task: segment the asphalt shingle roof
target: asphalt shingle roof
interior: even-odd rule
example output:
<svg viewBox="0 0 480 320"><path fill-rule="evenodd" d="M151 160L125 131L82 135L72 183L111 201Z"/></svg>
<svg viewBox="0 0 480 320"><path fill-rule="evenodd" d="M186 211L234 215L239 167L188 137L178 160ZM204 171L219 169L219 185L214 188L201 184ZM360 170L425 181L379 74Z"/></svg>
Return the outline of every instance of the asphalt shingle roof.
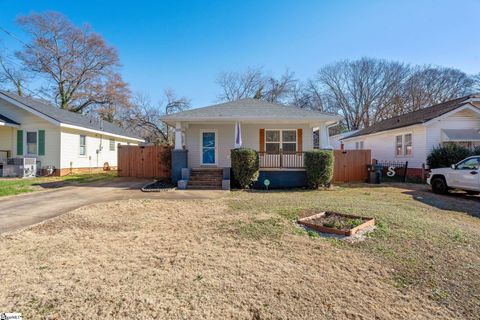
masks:
<svg viewBox="0 0 480 320"><path fill-rule="evenodd" d="M227 102L201 108L188 110L161 117L161 121L185 121L220 120L273 120L303 120L307 121L314 120L330 120L337 121L342 118L337 115L316 111L308 110L272 103L257 99L242 99L234 101Z"/></svg>
<svg viewBox="0 0 480 320"><path fill-rule="evenodd" d="M0 122L4 122L10 124L16 125L20 125L21 124L7 117L2 115L1 113L0 115Z"/></svg>
<svg viewBox="0 0 480 320"><path fill-rule="evenodd" d="M464 105L467 100L474 98L480 98L480 95L470 95L455 99L439 104L435 105L388 119L384 120L373 125L358 131L342 139L347 139L360 136L395 129L418 124L424 123L456 109Z"/></svg>
<svg viewBox="0 0 480 320"><path fill-rule="evenodd" d="M0 91L0 99L2 95L14 100L19 103L40 113L58 122L62 123L100 131L104 131L104 132L136 139L143 139L136 134L107 121L103 121L103 123L94 118L76 113L56 107L46 102L40 100L27 97L23 97L13 93L4 91Z"/></svg>

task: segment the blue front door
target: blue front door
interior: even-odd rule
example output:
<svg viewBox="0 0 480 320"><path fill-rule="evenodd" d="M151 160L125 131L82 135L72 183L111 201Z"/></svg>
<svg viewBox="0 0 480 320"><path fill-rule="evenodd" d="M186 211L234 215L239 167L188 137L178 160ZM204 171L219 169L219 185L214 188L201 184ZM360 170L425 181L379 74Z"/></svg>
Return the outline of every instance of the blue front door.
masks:
<svg viewBox="0 0 480 320"><path fill-rule="evenodd" d="M203 131L202 134L201 138L202 142L202 164L207 165L212 165L216 164L216 133L213 131Z"/></svg>

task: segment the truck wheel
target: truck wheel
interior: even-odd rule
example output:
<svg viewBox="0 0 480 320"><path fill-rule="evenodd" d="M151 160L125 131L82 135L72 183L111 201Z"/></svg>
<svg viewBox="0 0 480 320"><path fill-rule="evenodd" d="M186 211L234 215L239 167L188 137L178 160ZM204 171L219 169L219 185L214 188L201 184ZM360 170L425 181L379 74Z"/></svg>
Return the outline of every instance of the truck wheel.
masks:
<svg viewBox="0 0 480 320"><path fill-rule="evenodd" d="M432 190L434 193L441 194L446 194L448 191L448 187L444 178L442 177L434 177L431 182Z"/></svg>

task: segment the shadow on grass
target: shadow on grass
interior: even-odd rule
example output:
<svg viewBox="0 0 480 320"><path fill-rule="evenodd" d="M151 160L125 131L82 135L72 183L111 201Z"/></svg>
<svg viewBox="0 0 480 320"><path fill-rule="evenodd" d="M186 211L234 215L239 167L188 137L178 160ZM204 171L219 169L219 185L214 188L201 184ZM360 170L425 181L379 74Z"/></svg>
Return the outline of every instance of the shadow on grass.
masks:
<svg viewBox="0 0 480 320"><path fill-rule="evenodd" d="M403 192L404 194L408 194L415 200L442 210L457 211L462 212L475 217L480 218L480 197L468 195L463 192L453 192L443 195L434 193L427 188L419 188Z"/></svg>

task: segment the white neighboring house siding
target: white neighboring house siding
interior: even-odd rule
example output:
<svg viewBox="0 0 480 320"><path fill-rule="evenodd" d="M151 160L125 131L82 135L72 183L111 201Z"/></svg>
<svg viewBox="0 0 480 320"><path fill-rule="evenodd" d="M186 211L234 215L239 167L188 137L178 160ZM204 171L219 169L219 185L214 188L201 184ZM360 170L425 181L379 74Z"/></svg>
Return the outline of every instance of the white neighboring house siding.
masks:
<svg viewBox="0 0 480 320"><path fill-rule="evenodd" d="M40 118L5 101L0 100L0 113L7 117L20 123L21 124L18 130L23 130L23 155L16 155L17 147L17 143L16 139L17 133L17 129L13 128L12 144L11 148L12 152L12 157L19 156L24 156L26 157L31 156L36 158L41 162L41 166L54 165L57 169L60 164L60 128ZM31 155L27 155L26 133L30 131L36 131L38 134L38 130L45 130L45 156ZM37 137L37 150L38 148L38 135Z"/></svg>
<svg viewBox="0 0 480 320"><path fill-rule="evenodd" d="M31 113L0 99L0 114L20 123L21 125L18 130L23 130L23 155L16 155L17 147L17 128L7 127L0 127L0 149L11 150L12 152L11 157L22 156L26 157L31 156L37 158L41 163L41 167L50 166L60 169L70 168L70 162L72 162L74 168L86 168L103 167L104 162L108 162L111 167L117 166L117 145L130 143L132 145L138 145L138 141L124 138L112 137L107 134L102 134L102 139L100 139L100 134L96 134L91 132L77 129L64 128L53 124ZM39 132L37 130L45 130L45 156L27 154L26 132L33 131ZM87 136L87 156L79 156L80 133ZM115 139L115 151L110 151L109 146L110 138ZM98 163L96 151L100 144L100 140L102 140L103 149L99 154ZM37 137L37 150L38 148L38 135Z"/></svg>
<svg viewBox="0 0 480 320"><path fill-rule="evenodd" d="M218 152L217 167L231 167L230 156L230 150L234 148L235 138L235 126L233 123L229 124L217 124L213 123L197 124L189 123L185 138L185 146L188 151L188 166L193 168L201 166L201 144L200 131L211 129L217 131L217 144ZM259 132L261 128L267 129L302 129L303 133L303 151L313 150L313 128L306 124L255 124L241 123L242 141L242 146L259 151Z"/></svg>
<svg viewBox="0 0 480 320"><path fill-rule="evenodd" d="M104 163L107 161L110 167L117 167L117 158L118 144L125 145L125 144L138 145L137 141L121 138L109 136L108 134L99 134L77 129L65 128L61 128L61 169L76 168L92 168L103 167ZM86 155L80 155L80 135L86 135ZM115 150L110 150L110 139L115 139ZM98 154L96 150L100 150Z"/></svg>
<svg viewBox="0 0 480 320"><path fill-rule="evenodd" d="M364 143L364 149L370 149L372 154L372 159L388 161L409 161L409 168L421 168L423 163L426 161L426 141L425 136L426 128L421 124L372 134L356 137L347 140L343 140L345 149L356 149L355 143L363 141ZM395 140L398 135L410 134L412 134L412 146L413 154L410 156L396 156L395 152L396 148Z"/></svg>
<svg viewBox="0 0 480 320"><path fill-rule="evenodd" d="M480 129L480 115L470 110L462 110L443 119L434 120L431 124L427 126L427 147L428 151L439 145L442 141L442 129Z"/></svg>
<svg viewBox="0 0 480 320"><path fill-rule="evenodd" d="M14 138L16 133L16 129L12 127L6 126L0 126L0 150L11 150L11 149L14 144Z"/></svg>
<svg viewBox="0 0 480 320"><path fill-rule="evenodd" d="M364 141L364 148L372 150L372 158L380 160L403 161L409 161L409 168L421 168L423 163L425 163L428 155L432 149L442 143L442 129L480 129L480 115L470 110L461 110L452 114L445 118L440 117L431 121L428 125L420 124L411 126L353 138L344 140L345 149L355 149L355 142ZM399 134L413 133L413 154L411 157L405 156L399 157L395 156L395 137Z"/></svg>

